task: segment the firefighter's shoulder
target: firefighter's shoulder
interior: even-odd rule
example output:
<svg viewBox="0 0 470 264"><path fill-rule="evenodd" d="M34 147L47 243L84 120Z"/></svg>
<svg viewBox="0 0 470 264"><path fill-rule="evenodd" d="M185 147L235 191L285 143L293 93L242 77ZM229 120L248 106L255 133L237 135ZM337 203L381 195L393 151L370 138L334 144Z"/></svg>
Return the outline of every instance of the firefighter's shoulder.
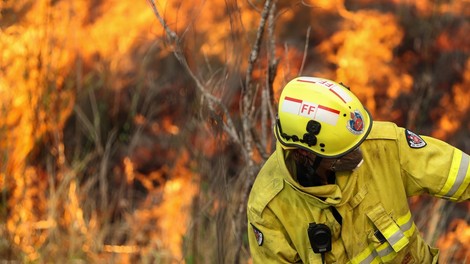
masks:
<svg viewBox="0 0 470 264"><path fill-rule="evenodd" d="M400 129L395 123L392 122L382 121L374 121L373 124L371 131L367 138L368 140L379 139L397 140L399 135L398 136Z"/></svg>
<svg viewBox="0 0 470 264"><path fill-rule="evenodd" d="M284 182L283 177L279 175L279 171L275 168L279 165L276 160L273 154L266 162L263 167L260 171L256 178L251 190L250 195L248 202L248 213L253 213L260 216L265 208L269 203L284 187Z"/></svg>

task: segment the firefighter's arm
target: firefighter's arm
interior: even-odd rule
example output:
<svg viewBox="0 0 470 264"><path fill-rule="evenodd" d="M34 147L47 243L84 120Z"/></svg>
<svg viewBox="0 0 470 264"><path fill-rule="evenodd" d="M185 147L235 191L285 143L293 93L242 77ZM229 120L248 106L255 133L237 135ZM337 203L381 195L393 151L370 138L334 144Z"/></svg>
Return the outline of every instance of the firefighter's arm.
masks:
<svg viewBox="0 0 470 264"><path fill-rule="evenodd" d="M301 263L300 258L294 247L291 244L288 237L287 237L285 229L269 208L266 208L263 212L262 217L248 213L248 238L251 255L254 264L265 263Z"/></svg>
<svg viewBox="0 0 470 264"><path fill-rule="evenodd" d="M452 156L452 160L450 165L450 169L447 175L446 181L442 187L435 195L439 197L445 198L454 201L461 201L470 200L470 156L462 151L456 148L455 147Z"/></svg>
<svg viewBox="0 0 470 264"><path fill-rule="evenodd" d="M403 135L400 145L400 158L406 181L405 187L408 195L410 196L422 193L428 193L434 196L439 197L453 201L464 201L470 199L470 159L469 155L443 141L431 137L421 136L415 134L407 130L403 130Z"/></svg>

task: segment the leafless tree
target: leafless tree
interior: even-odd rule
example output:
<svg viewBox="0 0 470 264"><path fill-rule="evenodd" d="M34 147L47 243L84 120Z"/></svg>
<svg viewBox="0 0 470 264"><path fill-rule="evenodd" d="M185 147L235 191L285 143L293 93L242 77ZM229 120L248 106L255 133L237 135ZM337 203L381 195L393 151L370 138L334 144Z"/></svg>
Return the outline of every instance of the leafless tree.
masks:
<svg viewBox="0 0 470 264"><path fill-rule="evenodd" d="M247 59L248 63L241 87L240 108L237 113L232 113L223 102L221 98L216 96L212 93L213 89L207 81L203 79L191 68L184 50L184 38L178 35L168 24L158 9L154 0L150 0L153 12L163 28L166 35L166 42L170 47L175 57L183 67L194 83L209 110L219 116L222 121L223 131L227 134L231 141L240 151L243 166L232 185L227 196L230 202L222 214L221 221L227 226L217 232L224 232L225 243L219 243L217 251L217 259L226 263L240 263L243 240L246 227L246 205L250 189L260 165L254 158L256 151L264 159L268 157L267 150L271 141L267 139L275 120L273 108L273 82L276 75L278 60L275 56L274 49L275 43L274 32L276 12L276 0L266 0L260 12L259 23L255 38L251 44L251 51ZM266 51L263 60L267 61L265 68L266 75L264 81L254 79L253 74L255 67L260 67L259 62L264 43ZM258 126L259 122L263 124L271 124ZM240 120L239 125L235 120Z"/></svg>

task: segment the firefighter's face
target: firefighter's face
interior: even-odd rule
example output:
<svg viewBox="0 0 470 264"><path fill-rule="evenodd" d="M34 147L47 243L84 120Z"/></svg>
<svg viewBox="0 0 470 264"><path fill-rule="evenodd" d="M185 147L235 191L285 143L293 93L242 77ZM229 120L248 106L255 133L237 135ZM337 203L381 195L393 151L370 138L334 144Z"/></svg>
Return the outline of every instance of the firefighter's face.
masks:
<svg viewBox="0 0 470 264"><path fill-rule="evenodd" d="M326 158L323 159L319 166L319 170L330 170L335 172L344 171L351 171L355 169L361 165L363 160L363 156L360 148L356 148L355 150L339 158L332 159ZM312 163L315 158L314 154L308 151L302 149L298 149L299 153L303 155L307 158L306 160Z"/></svg>
<svg viewBox="0 0 470 264"><path fill-rule="evenodd" d="M356 148L355 150L337 159L326 159L329 164L331 170L336 172L343 171L351 171L357 168L362 164L363 158L362 152L360 148Z"/></svg>

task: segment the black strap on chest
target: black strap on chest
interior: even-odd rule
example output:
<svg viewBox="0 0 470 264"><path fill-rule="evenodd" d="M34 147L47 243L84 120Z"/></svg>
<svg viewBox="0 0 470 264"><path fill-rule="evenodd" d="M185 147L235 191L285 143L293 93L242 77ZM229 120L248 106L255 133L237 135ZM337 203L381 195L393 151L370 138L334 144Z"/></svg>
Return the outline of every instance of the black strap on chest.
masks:
<svg viewBox="0 0 470 264"><path fill-rule="evenodd" d="M336 221L341 225L342 225L342 217L338 211L335 207L331 206L330 209Z"/></svg>

